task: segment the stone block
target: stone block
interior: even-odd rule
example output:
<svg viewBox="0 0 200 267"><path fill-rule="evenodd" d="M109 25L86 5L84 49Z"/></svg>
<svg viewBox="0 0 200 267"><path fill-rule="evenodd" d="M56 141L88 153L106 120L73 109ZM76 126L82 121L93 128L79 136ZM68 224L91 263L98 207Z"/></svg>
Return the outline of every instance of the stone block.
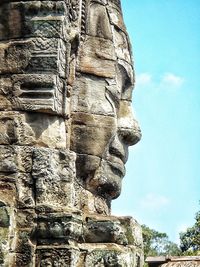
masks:
<svg viewBox="0 0 200 267"><path fill-rule="evenodd" d="M118 30L114 30L113 36L114 42L116 48L115 52L118 59L123 60L131 65L132 59L130 55L130 45L129 40L126 34L122 31L120 31L117 29Z"/></svg>
<svg viewBox="0 0 200 267"><path fill-rule="evenodd" d="M121 225L124 230L128 243L128 244L133 245L138 248L138 249L143 250L143 244L142 229L140 225L134 218L130 217L117 217Z"/></svg>
<svg viewBox="0 0 200 267"><path fill-rule="evenodd" d="M70 207L73 205L74 197L73 181L75 173L75 154L66 150L61 150L42 148L34 148L33 155L33 162L32 175L35 180L36 194L36 205L47 205L66 208L66 207Z"/></svg>
<svg viewBox="0 0 200 267"><path fill-rule="evenodd" d="M110 2L108 7L107 8L109 12L108 12L110 23L110 24L115 26L118 30L120 29L122 31L126 33L126 29L120 9L116 9L116 6L114 5Z"/></svg>
<svg viewBox="0 0 200 267"><path fill-rule="evenodd" d="M32 113L12 112L14 111L6 112L2 111L0 115L0 145L10 145L15 144L13 145L28 146L37 146L41 145L46 147L59 148L66 148L66 137L65 122L62 118L55 116L49 116L48 114L40 113Z"/></svg>
<svg viewBox="0 0 200 267"><path fill-rule="evenodd" d="M0 172L5 173L10 173L23 172L30 173L32 168L32 148L27 146L25 147L21 146L1 145L0 146Z"/></svg>
<svg viewBox="0 0 200 267"><path fill-rule="evenodd" d="M34 196L33 191L34 185L33 187L31 175L27 173L23 173L17 172L19 173L0 173L0 189L4 190L4 194L2 194L2 200L6 201L6 202L10 207L15 208L33 208L35 204Z"/></svg>
<svg viewBox="0 0 200 267"><path fill-rule="evenodd" d="M9 42L0 42L0 74L35 73L48 73L56 74L63 78L66 78L66 67L67 63L66 50L66 44L60 39L52 38L50 39L37 37L39 38L33 38L26 40L15 41Z"/></svg>
<svg viewBox="0 0 200 267"><path fill-rule="evenodd" d="M67 244L73 241L80 241L82 237L82 217L79 215L71 213L72 214L67 214L63 212L64 213L57 213L41 214L38 216L37 223L36 235L38 244L41 245L63 244Z"/></svg>
<svg viewBox="0 0 200 267"><path fill-rule="evenodd" d="M135 79L133 71L133 69L132 65L128 62L122 59L118 58L118 71L119 77L121 76L122 87L123 89L121 93L121 98L122 100L126 100L131 102L132 101L132 97L133 89L135 83ZM117 83L119 82L116 78ZM109 91L109 88L108 89Z"/></svg>
<svg viewBox="0 0 200 267"><path fill-rule="evenodd" d="M98 214L109 215L110 213L110 201L104 198L94 194L84 188L79 179L78 178L75 182L74 189L75 187L75 200L74 205L77 209L82 211L86 214L92 214L96 213ZM80 172L77 176L82 177Z"/></svg>
<svg viewBox="0 0 200 267"><path fill-rule="evenodd" d="M44 74L21 74L17 75L13 75L10 79L4 77L0 77L0 97L3 99L0 105L0 109L7 110L32 111L47 113L64 114L67 109L66 104L67 104L64 97L66 88L65 86L65 82L56 75Z"/></svg>
<svg viewBox="0 0 200 267"><path fill-rule="evenodd" d="M66 43L62 40L57 38L44 38L39 37L37 38L32 38L31 41L33 45L33 47L31 57L29 64L27 68L27 71L33 73L38 72L42 73L49 72L56 73L61 77L65 78L66 77L67 59Z"/></svg>
<svg viewBox="0 0 200 267"><path fill-rule="evenodd" d="M34 185L32 177L29 173L17 173L16 182L17 194L16 198L17 202L17 207L20 208L33 208L35 207L35 203L34 194L35 196L34 189Z"/></svg>
<svg viewBox="0 0 200 267"><path fill-rule="evenodd" d="M66 6L64 1L11 1L2 4L0 12L0 40L3 40L11 38L23 38L40 36L44 37L53 38L57 38L61 37L64 38L65 28L66 23L63 22L68 18L67 13ZM6 18L2 15L7 14Z"/></svg>
<svg viewBox="0 0 200 267"><path fill-rule="evenodd" d="M0 193L1 191L0 198L0 266L10 266L7 264L9 261L9 255L10 247L11 237L14 236L14 213L15 211L13 205L14 207L14 201L13 201L15 194L15 189L13 185L9 183L7 183L0 181Z"/></svg>
<svg viewBox="0 0 200 267"><path fill-rule="evenodd" d="M31 260L33 257L35 251L36 245L37 244L32 241L33 235L33 229L31 228L17 228L15 234L14 243L12 248L14 252L22 254L25 254L27 258L29 258L31 262Z"/></svg>
<svg viewBox="0 0 200 267"><path fill-rule="evenodd" d="M25 71L29 64L31 57L31 50L33 49L33 45L31 41L29 40L25 40L23 41L3 42L0 42L0 74L21 73Z"/></svg>
<svg viewBox="0 0 200 267"><path fill-rule="evenodd" d="M106 7L107 1L103 0L104 1L96 1L91 3L90 6L90 7L87 13L88 13L86 21L86 31L87 35L104 38L112 41L112 31L109 19L108 13Z"/></svg>
<svg viewBox="0 0 200 267"><path fill-rule="evenodd" d="M8 259L9 247L8 249L9 245L9 228L5 228L0 226L0 266L5 266L6 262Z"/></svg>
<svg viewBox="0 0 200 267"><path fill-rule="evenodd" d="M15 115L16 117L16 114L11 112L3 112L3 110L0 114L0 145L7 145L12 144L17 142L16 126L14 118Z"/></svg>
<svg viewBox="0 0 200 267"><path fill-rule="evenodd" d="M65 89L63 81L59 79L56 75L40 75L35 74L31 75L13 75L13 96L12 101L15 106L16 110L36 111L62 114L63 110L63 94Z"/></svg>
<svg viewBox="0 0 200 267"><path fill-rule="evenodd" d="M102 267L106 266L127 267L142 267L144 263L143 257L142 255L142 251L137 251L136 248L131 246L127 247L114 244L96 244L98 243L93 244L85 243L86 244L79 245L81 251L84 256L84 259L81 266L87 266L85 267L96 266Z"/></svg>
<svg viewBox="0 0 200 267"><path fill-rule="evenodd" d="M70 183L57 181L53 179L53 178L49 180L48 178L44 177L44 179L38 179L35 184L36 186L36 205L41 205L55 207L59 208L68 209L72 207L74 202L74 189L72 184Z"/></svg>
<svg viewBox="0 0 200 267"><path fill-rule="evenodd" d="M33 193L34 188L33 181L31 176L30 173L18 172L14 173L4 172L0 173L0 188L2 191L3 189L5 194L3 194L2 199L8 203L11 207L20 208L34 208L35 204L34 195L34 191Z"/></svg>
<svg viewBox="0 0 200 267"><path fill-rule="evenodd" d="M57 266L67 267L69 266L73 267L84 266L79 264L80 261L79 256L80 258L80 253L78 249L76 248L65 246L39 246L37 247L36 266L38 267Z"/></svg>
<svg viewBox="0 0 200 267"><path fill-rule="evenodd" d="M10 218L9 213L7 209L6 204L1 201L0 202L0 228L9 228L10 224Z"/></svg>
<svg viewBox="0 0 200 267"><path fill-rule="evenodd" d="M140 225L131 217L119 217L109 216L91 215L86 218L84 225L84 238L87 243L115 243L121 245L132 245L142 250L143 248L142 230Z"/></svg>
<svg viewBox="0 0 200 267"><path fill-rule="evenodd" d="M31 254L29 250L28 250L23 253L9 253L9 258L8 265L4 265L7 267L7 266L12 267L20 266L23 267L31 267L35 266L35 254Z"/></svg>
<svg viewBox="0 0 200 267"><path fill-rule="evenodd" d="M16 188L14 182L14 178L10 179L7 174L3 173L5 174L0 173L0 193L1 191L0 198L0 203L5 203L6 207L10 208L9 209L9 210L13 210L16 205Z"/></svg>
<svg viewBox="0 0 200 267"><path fill-rule="evenodd" d="M19 229L26 229L30 228L34 231L35 226L36 228L37 219L37 215L35 209L27 208L28 209L23 208L25 209L19 209L17 210L17 214L15 216L16 228Z"/></svg>
<svg viewBox="0 0 200 267"><path fill-rule="evenodd" d="M12 108L11 94L12 96L12 83L11 78L5 77L0 76L0 110L12 110L13 106Z"/></svg>
<svg viewBox="0 0 200 267"><path fill-rule="evenodd" d="M122 245L127 245L128 241L124 230L123 227L120 222L116 217L106 216L93 216L95 217L90 216L92 217L87 217L84 226L84 240L88 243L114 243Z"/></svg>

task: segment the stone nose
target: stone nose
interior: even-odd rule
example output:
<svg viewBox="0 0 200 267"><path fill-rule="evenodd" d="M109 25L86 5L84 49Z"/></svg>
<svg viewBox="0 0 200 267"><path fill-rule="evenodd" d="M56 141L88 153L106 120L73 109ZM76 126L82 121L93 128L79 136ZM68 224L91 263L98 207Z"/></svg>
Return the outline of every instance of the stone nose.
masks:
<svg viewBox="0 0 200 267"><path fill-rule="evenodd" d="M142 134L141 135L141 130L137 121L134 116L131 104L131 103L132 102L123 100L122 102L121 100L120 107L118 117L118 134L120 137L123 143L124 143L129 146L135 145L141 138Z"/></svg>

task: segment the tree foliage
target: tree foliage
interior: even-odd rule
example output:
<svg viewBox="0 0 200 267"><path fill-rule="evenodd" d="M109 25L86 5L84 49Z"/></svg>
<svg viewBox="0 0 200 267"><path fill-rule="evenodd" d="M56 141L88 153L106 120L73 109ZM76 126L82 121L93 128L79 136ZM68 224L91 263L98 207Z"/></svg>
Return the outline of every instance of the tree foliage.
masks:
<svg viewBox="0 0 200 267"><path fill-rule="evenodd" d="M180 247L182 251L185 255L195 255L199 254L200 250L200 211L196 214L195 219L195 223L192 227L186 228L188 229L184 232L180 233Z"/></svg>
<svg viewBox="0 0 200 267"><path fill-rule="evenodd" d="M145 258L148 256L162 256L166 255L177 256L181 254L181 250L179 249L178 245L170 241L166 233L161 233L153 229L151 229L147 226L146 225L142 225L143 235L144 248L144 252Z"/></svg>

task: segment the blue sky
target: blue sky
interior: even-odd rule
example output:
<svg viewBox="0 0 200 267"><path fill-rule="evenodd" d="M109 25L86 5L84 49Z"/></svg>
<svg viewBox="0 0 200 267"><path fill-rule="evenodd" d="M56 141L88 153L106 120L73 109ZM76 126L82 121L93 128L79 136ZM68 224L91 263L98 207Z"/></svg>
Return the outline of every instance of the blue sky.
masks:
<svg viewBox="0 0 200 267"><path fill-rule="evenodd" d="M178 242L178 233L194 223L194 215L200 208L199 204L200 196L200 126L199 120L200 110L200 36L199 32L200 26L200 0L122 0L124 19L132 42L136 76L136 85L133 97L133 106L138 120L141 126L143 137L140 143L130 149L129 160L127 164L127 173L124 179L122 194L112 205L112 213L120 215L131 215L141 223L162 232L166 232L172 241Z"/></svg>

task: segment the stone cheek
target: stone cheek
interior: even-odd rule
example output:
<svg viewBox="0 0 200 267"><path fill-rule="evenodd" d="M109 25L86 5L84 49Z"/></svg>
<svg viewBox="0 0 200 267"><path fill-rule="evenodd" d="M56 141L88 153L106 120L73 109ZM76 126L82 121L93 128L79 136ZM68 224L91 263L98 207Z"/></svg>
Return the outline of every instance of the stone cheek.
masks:
<svg viewBox="0 0 200 267"><path fill-rule="evenodd" d="M33 1L1 0L0 9L0 267L68 266L77 267L103 266L142 267L143 263L141 228L136 221L128 217L110 216L111 200L120 195L122 179L125 173L128 145L136 143L140 138L139 126L132 116L130 107L134 77L129 42L122 16L120 1L108 0L87 0ZM130 127L126 127L127 121Z"/></svg>
<svg viewBox="0 0 200 267"><path fill-rule="evenodd" d="M83 113L73 115L72 133L71 146L72 150L73 150L79 154L85 154L97 156L101 157L107 145L115 132L116 126L116 122L114 118L108 116L88 115Z"/></svg>
<svg viewBox="0 0 200 267"><path fill-rule="evenodd" d="M72 104L71 111L73 115L75 112L79 112L86 113L85 116L92 114L108 116L112 116L112 117L116 115L115 109L113 101L109 95L109 88L107 88L108 83L106 79L95 77L97 76L85 75L84 74L79 77L76 78L71 95L71 106ZM115 95L115 91L113 90L112 94ZM106 116L104 119L106 120ZM102 121L103 123L103 118Z"/></svg>
<svg viewBox="0 0 200 267"><path fill-rule="evenodd" d="M97 76L109 78L114 78L115 76L115 65L116 55L115 57L113 42L109 40L99 37L88 36L81 47L80 46L79 55L79 59L78 70L84 73L88 73Z"/></svg>

